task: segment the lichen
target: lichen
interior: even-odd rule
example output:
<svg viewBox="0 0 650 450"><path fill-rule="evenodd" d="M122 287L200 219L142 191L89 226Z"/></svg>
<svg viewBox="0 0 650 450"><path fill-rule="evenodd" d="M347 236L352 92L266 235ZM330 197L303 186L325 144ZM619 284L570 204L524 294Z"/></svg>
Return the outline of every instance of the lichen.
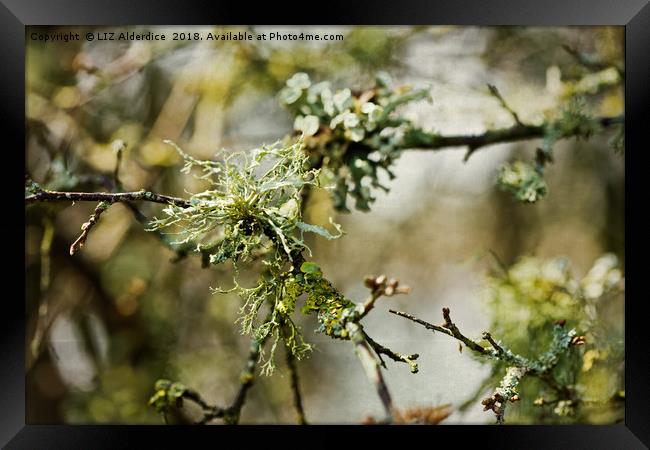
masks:
<svg viewBox="0 0 650 450"><path fill-rule="evenodd" d="M329 82L313 83L307 74L302 72L293 74L279 94L280 101L288 108L294 118L294 129L304 134L306 147L314 164L323 167L325 176L334 187L332 193L335 209L348 212L347 197L353 197L357 210L368 211L371 203L375 200L370 188L389 190L380 180L382 172L390 178L394 177L392 169L410 135L419 131L413 122L396 114L395 110L402 105L424 99L430 99L429 89L413 89L409 86L389 87L392 82L388 74L381 72L377 74L375 85L366 91L356 93L347 88L335 90Z"/></svg>

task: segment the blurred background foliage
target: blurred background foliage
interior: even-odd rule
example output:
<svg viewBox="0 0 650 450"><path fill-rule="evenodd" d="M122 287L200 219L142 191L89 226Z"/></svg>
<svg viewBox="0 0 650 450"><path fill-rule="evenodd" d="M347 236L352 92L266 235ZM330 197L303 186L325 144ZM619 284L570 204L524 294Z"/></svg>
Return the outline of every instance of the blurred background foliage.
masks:
<svg viewBox="0 0 650 450"><path fill-rule="evenodd" d="M516 27L311 27L303 31L344 33L344 40L336 43L240 41L194 42L27 42L27 118L26 173L47 189L90 191L111 189L116 159L111 143L118 138L128 143L119 168L124 190L146 189L179 197L206 187L199 180L180 174L180 157L163 139L171 139L196 158L210 159L221 148L241 150L270 143L292 132L293 120L276 95L294 72L305 71L316 81L330 80L334 86L363 89L372 84L378 69L392 74L396 84L431 85L432 103L422 101L403 107L403 114L425 129L447 134L469 134L511 125L512 119L485 87L494 84L524 122L539 122L575 93L585 94L592 114L609 116L623 113L623 89L611 69L596 70L579 63L563 46L568 46L623 68L623 27L520 28ZM400 365L390 365L385 375L397 407L410 409L450 403L452 413L443 423L493 423L493 415L483 412L479 399L497 384L503 370L457 352L457 343L388 314L388 306L437 322L441 306L449 306L459 327L470 337L486 330L524 354L547 345L541 326L563 317L578 325L591 316L575 305L558 307L546 299L557 283L533 292L526 276L541 284L549 271L581 282L604 252L615 256L624 272L624 159L610 145L617 133L608 131L588 141L567 140L556 144L555 162L545 173L550 195L537 205L521 204L495 186L497 168L516 155L535 155L533 141L493 146L480 150L465 164L462 150L407 152L398 160L389 193L379 192L370 212L335 215L328 193L314 191L306 211L309 222L327 225L331 215L348 233L333 243L316 237L310 245L325 274L349 297L362 300L364 275L386 273L413 287L411 296L381 301L365 326L375 339L399 351L420 354L420 373L414 375ZM228 267L201 268L200 257L180 258L138 223L127 208L118 203L103 214L83 250L71 257L67 250L95 205L52 203L26 209L27 422L32 423L161 423L158 414L146 405L156 378L178 379L218 405L228 403L236 391L238 375L246 357L248 341L233 324L242 301L234 295L211 295L209 287L231 279ZM509 407L509 423L610 422L622 420L623 378L623 294L621 289L600 298L596 343L576 353L574 364L589 398L601 405L575 414L558 415L524 401ZM318 326L312 317L299 317L297 322L317 349L299 368L307 418L310 422L355 423L382 411L380 403L349 346L310 332ZM244 423L293 423L287 368L279 367L275 376L259 378L241 415ZM541 397L543 389L532 382L522 388L522 398ZM212 27L196 31L270 31L266 28ZM129 31L189 31L177 28L131 27ZM158 214L160 206L142 205L147 218ZM86 28L51 28L46 31L91 31Z"/></svg>

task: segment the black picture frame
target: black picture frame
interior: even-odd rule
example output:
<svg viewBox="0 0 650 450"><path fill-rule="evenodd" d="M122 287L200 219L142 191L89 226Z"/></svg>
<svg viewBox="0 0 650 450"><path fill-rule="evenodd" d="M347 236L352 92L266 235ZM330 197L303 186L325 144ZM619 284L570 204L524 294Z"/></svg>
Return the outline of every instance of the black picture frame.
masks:
<svg viewBox="0 0 650 450"><path fill-rule="evenodd" d="M281 435L303 445L310 445L306 434L320 434L333 440L331 445L342 445L350 435L382 438L386 433L399 434L405 439L421 439L440 446L443 438L459 445L472 441L488 448L554 448L625 449L646 448L650 443L650 355L646 330L647 316L642 309L647 299L643 284L645 266L641 260L648 252L648 221L643 211L647 202L644 171L648 170L646 128L650 122L650 7L647 0L485 0L348 2L334 1L289 5L276 2L235 2L103 0L88 2L77 0L2 0L0 7L0 60L4 77L0 85L2 93L2 121L7 126L2 137L3 163L1 181L5 199L0 229L5 256L0 338L0 444L12 449L77 448L128 448L137 446L162 447L197 444L196 438L206 438L219 445L246 432L246 443L256 440L272 442ZM562 26L567 25L625 25L626 54L625 106L626 110L626 288L626 424L606 426L456 426L428 427L338 427L333 431L319 426L301 427L177 427L25 425L25 380L24 376L25 328L24 290L13 295L8 288L22 278L16 262L24 259L24 223L17 219L25 212L20 190L24 170L25 124L25 27L29 25L190 24L361 24L392 25L405 24Z"/></svg>

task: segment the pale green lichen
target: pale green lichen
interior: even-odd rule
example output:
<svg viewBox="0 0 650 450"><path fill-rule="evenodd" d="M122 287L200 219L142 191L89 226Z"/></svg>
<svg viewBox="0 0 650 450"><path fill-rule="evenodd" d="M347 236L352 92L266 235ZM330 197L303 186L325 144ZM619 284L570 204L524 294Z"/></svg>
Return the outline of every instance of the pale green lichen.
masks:
<svg viewBox="0 0 650 450"><path fill-rule="evenodd" d="M263 373L270 374L274 367L273 356L280 339L297 358L302 358L311 348L291 319L298 297L306 293L305 305L301 308L303 313L317 312L320 325L319 331L336 338L349 338L345 328L346 322L353 319L349 314L356 305L341 295L323 275L318 265L304 260L304 254L311 254L304 238L304 232L315 233L327 239L335 239L342 234L340 227L332 222L336 235L317 225L302 222L301 191L305 186L318 186L318 171L309 167L302 140L287 146L277 144L261 148L249 153L234 153L223 155L221 161L204 161L195 159L177 148L185 160L184 173L198 167L202 179L210 182L208 190L192 195L189 207L169 206L164 209L164 216L153 221L149 230L173 230L177 237L176 244L196 243L196 251L209 252L209 262L216 265L230 260L234 265L236 274L239 263L261 258L266 267L255 286L248 288L239 285L235 276L235 289L244 301L238 321L243 333L251 334L257 342L272 340L268 358L261 350L260 359L266 361L262 368ZM266 305L269 309L268 317L259 323L259 311ZM291 83L299 87L305 85L303 78ZM225 292L219 288L215 288L214 292Z"/></svg>
<svg viewBox="0 0 650 450"><path fill-rule="evenodd" d="M374 87L362 93L354 93L348 88L335 90L329 82L312 83L307 73L297 73L289 79L279 95L280 100L290 111L294 117L294 129L304 133L306 146L318 165L323 167L334 188L331 195L338 210L347 211L347 197L353 197L357 209L367 211L375 198L369 188L389 189L380 182L380 175L383 171L389 178L393 178L392 167L399 156L409 134L419 130L411 121L394 113L400 105L424 99L430 99L429 89L412 89L406 86L393 89L389 87L392 82L386 73L378 73Z"/></svg>
<svg viewBox="0 0 650 450"><path fill-rule="evenodd" d="M542 172L530 164L520 161L513 162L502 165L499 170L497 178L498 183L501 188L512 193L519 201L530 203L534 203L547 195L548 190Z"/></svg>
<svg viewBox="0 0 650 450"><path fill-rule="evenodd" d="M154 393L149 400L148 404L156 409L159 413L163 413L170 407L182 405L182 398L188 389L183 384L176 382L172 382L165 379L156 380L154 387Z"/></svg>
<svg viewBox="0 0 650 450"><path fill-rule="evenodd" d="M487 356L496 360L489 383L498 385L494 395L484 401L485 408L494 410L499 421L503 421L509 393L518 400L520 395L524 403L536 406L544 420L560 420L567 415L584 413L582 399L592 396L606 402L610 397L589 381L590 372L597 365L615 364L622 356L622 336L603 328L599 308L606 298L622 291L623 276L617 258L612 254L605 254L596 260L583 278L576 278L571 272L571 266L566 258L541 259L533 257L522 258L509 268L502 266L488 280L486 300L494 310L494 316L490 329L495 335L502 336L507 345L500 341L495 341L500 350L488 345ZM501 390L503 377L513 367L526 370L516 385L505 383L517 390ZM616 375L608 382L614 395L618 382L623 383L622 375ZM530 340L531 330L535 332L536 339Z"/></svg>

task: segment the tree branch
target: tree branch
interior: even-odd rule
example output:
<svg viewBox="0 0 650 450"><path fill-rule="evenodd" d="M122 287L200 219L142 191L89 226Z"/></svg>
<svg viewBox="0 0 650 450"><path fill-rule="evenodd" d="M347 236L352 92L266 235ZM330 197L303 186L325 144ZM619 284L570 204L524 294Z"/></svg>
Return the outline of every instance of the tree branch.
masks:
<svg viewBox="0 0 650 450"><path fill-rule="evenodd" d="M236 395L231 405L225 408L209 404L201 397L199 393L191 389L185 388L182 393L181 398L189 400L200 406L203 411L203 417L196 423L200 425L208 423L212 420L219 418L223 419L224 423L233 425L238 423L240 418L242 408L245 402L247 394L254 382L255 376L255 369L260 353L261 348L266 340L259 341L255 339L252 339L248 356L243 370L240 375L240 385Z"/></svg>
<svg viewBox="0 0 650 450"><path fill-rule="evenodd" d="M584 53L566 44L561 47L576 60L580 64L589 69L600 71L614 67L624 80L625 77L625 70L616 64L604 61L597 56Z"/></svg>
<svg viewBox="0 0 650 450"><path fill-rule="evenodd" d="M507 143L545 137L547 124L535 125L524 125L519 123L511 127L489 130L481 134L471 135L440 135L419 130L414 130L406 135L402 149L419 150L438 150L455 147L464 147L468 149L465 160L475 151L480 148L496 144ZM605 128L624 123L625 119L623 115L609 117L602 117L595 119L599 125ZM578 130L574 130L560 137L562 139L578 136Z"/></svg>
<svg viewBox="0 0 650 450"><path fill-rule="evenodd" d="M371 347L366 338L367 335L362 331L362 326L355 322L349 322L346 326L355 345L355 350L368 379L373 383L384 409L387 423L393 422L393 408L391 396L382 374L380 363L372 352Z"/></svg>
<svg viewBox="0 0 650 450"><path fill-rule="evenodd" d="M484 332L482 337L490 343L492 349L484 347L463 335L451 320L449 308L442 308L444 324L440 326L434 325L403 312L388 310L392 313L422 325L429 330L441 332L462 342L468 347L478 353L504 362L510 365L499 385L491 396L483 400L484 410L492 410L497 418L497 424L504 424L504 414L508 402L515 402L520 399L517 392L517 388L522 378L528 375L534 376L545 382L560 395L568 398L572 398L572 390L559 384L550 371L559 363L560 353L572 346L585 344L585 337L576 335L575 330L563 331L564 321L560 321L555 325L553 339L549 350L535 359L529 359L514 353L493 339L489 332Z"/></svg>
<svg viewBox="0 0 650 450"><path fill-rule="evenodd" d="M299 379L296 362L296 359L290 349L286 348L286 359L290 374L290 383L293 396L294 406L296 410L297 420L300 425L307 425L307 422L303 406L299 383Z"/></svg>
<svg viewBox="0 0 650 450"><path fill-rule="evenodd" d="M43 222L43 234L40 247L40 277L39 292L40 296L36 326L33 337L30 344L30 348L32 357L32 362L38 355L48 326L49 304L49 300L47 291L49 288L51 277L51 250L54 233L54 224L51 218L46 215Z"/></svg>
<svg viewBox="0 0 650 450"><path fill-rule="evenodd" d="M393 351L386 347L380 344L375 341L369 336L364 332L365 339L375 352L380 359L380 363L382 367L386 368L385 364L381 356L383 354L390 358L396 362L404 362L408 364L411 368L411 373L417 373L419 369L416 361L420 355L416 354L404 355Z"/></svg>
<svg viewBox="0 0 650 450"><path fill-rule="evenodd" d="M255 369L260 353L261 348L266 340L265 338L262 342L255 339L252 339L248 357L243 370L240 375L240 387L234 400L230 407L226 411L224 418L224 422L228 424L238 424L242 408L246 399L246 395L254 383L255 375Z"/></svg>
<svg viewBox="0 0 650 450"><path fill-rule="evenodd" d="M76 239L70 247L69 251L70 255L74 255L80 248L84 246L87 239L89 233L92 228L97 222L104 211L110 207L110 203L103 201L99 202L94 211L87 222L83 223L81 227L82 232L80 236Z"/></svg>
<svg viewBox="0 0 650 450"><path fill-rule="evenodd" d="M511 115L517 125L524 125L518 116L518 115L507 103L495 85L489 84L487 85L491 95L495 97L499 102L504 109Z"/></svg>
<svg viewBox="0 0 650 450"><path fill-rule="evenodd" d="M382 275L375 277L370 276L365 278L364 281L365 286L370 289L371 293L364 303L358 307L359 311L359 316L357 320L360 320L368 314L368 312L372 310L377 299L378 299L382 296L392 296L398 294L406 294L410 293L410 287L406 286L399 286L399 281L393 278L387 279L386 275Z"/></svg>
<svg viewBox="0 0 650 450"><path fill-rule="evenodd" d="M35 193L25 197L25 203L28 205L40 202L71 201L103 201L111 203L134 201L146 201L156 203L172 205L184 208L191 206L190 201L180 198L158 194L144 190L129 192L112 193L108 192L68 192L40 190Z"/></svg>
<svg viewBox="0 0 650 450"><path fill-rule="evenodd" d="M389 310L389 312L417 323L424 326L427 329L439 332L455 338L465 344L469 348L480 354L488 354L488 350L476 342L464 336L450 319L450 312L448 308L443 308L443 316L446 323L442 326L434 325L404 312L392 310Z"/></svg>

